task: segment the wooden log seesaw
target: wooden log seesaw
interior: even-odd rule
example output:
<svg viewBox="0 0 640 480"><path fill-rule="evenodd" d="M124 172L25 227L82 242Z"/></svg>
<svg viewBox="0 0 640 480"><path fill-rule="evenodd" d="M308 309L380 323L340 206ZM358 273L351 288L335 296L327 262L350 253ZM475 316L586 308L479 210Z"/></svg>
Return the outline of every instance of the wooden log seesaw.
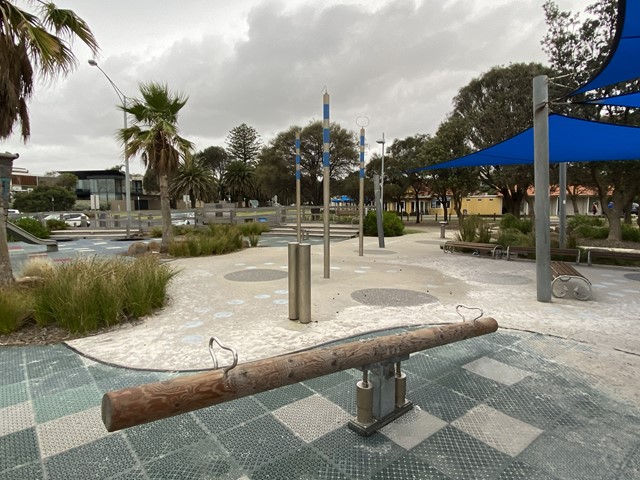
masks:
<svg viewBox="0 0 640 480"><path fill-rule="evenodd" d="M405 398L406 377L400 368L400 361L408 359L411 353L495 332L499 327L495 319L487 317L468 322L436 326L398 334L384 336L248 362L232 367L183 376L168 380L105 393L102 400L102 421L110 432L166 418L325 375L357 367L363 371L363 380L357 384L357 419L349 422L349 426L366 437L413 407Z"/></svg>

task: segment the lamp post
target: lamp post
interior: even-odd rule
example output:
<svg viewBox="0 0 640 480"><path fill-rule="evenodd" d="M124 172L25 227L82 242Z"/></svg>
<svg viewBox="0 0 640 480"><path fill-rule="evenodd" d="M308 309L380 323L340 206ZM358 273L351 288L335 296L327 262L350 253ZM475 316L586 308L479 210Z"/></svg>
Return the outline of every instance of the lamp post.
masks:
<svg viewBox="0 0 640 480"><path fill-rule="evenodd" d="M383 145L382 146L381 168L380 183L380 191L381 207L384 211L384 169L385 147L385 137L383 131L381 139L376 140L376 143Z"/></svg>
<svg viewBox="0 0 640 480"><path fill-rule="evenodd" d="M127 146L125 141L124 150L125 172L125 198L127 218L126 225L126 238L130 238L131 222L131 197L130 184L129 161L127 153ZM125 110L127 103L127 98L123 92L116 85L102 68L98 64L95 60L88 60L89 65L96 67L100 70L113 88L122 104L123 109L124 125L125 130L128 127L127 114Z"/></svg>

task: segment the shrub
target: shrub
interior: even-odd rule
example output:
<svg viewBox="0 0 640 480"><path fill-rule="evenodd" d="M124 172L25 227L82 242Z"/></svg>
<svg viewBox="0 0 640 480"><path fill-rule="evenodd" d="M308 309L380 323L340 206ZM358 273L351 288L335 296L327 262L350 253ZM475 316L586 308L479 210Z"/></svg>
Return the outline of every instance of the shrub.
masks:
<svg viewBox="0 0 640 480"><path fill-rule="evenodd" d="M44 278L49 276L54 272L55 267L52 261L48 258L39 258L35 257L28 260L24 265L22 269L21 275L27 277L39 277Z"/></svg>
<svg viewBox="0 0 640 480"><path fill-rule="evenodd" d="M640 229L635 227L632 225L623 223L621 226L621 236L622 240L627 241L636 242L640 242Z"/></svg>
<svg viewBox="0 0 640 480"><path fill-rule="evenodd" d="M504 247L511 246L509 245L518 246L535 246L535 241L532 235L524 233L518 229L514 228L503 229L501 228L497 238L496 242Z"/></svg>
<svg viewBox="0 0 640 480"><path fill-rule="evenodd" d="M491 230L489 224L484 219L479 219L478 232L478 242L483 243L490 243L491 239Z"/></svg>
<svg viewBox="0 0 640 480"><path fill-rule="evenodd" d="M169 246L169 253L173 256L182 257L212 255L230 253L241 249L243 236L240 227L235 225L215 225L211 224L208 229L197 230L188 232L186 238L172 241Z"/></svg>
<svg viewBox="0 0 640 480"><path fill-rule="evenodd" d="M533 225L530 219L519 219L512 214L506 214L502 216L500 224L500 229L503 230L512 229L516 229L525 234L531 233L533 229Z"/></svg>
<svg viewBox="0 0 640 480"><path fill-rule="evenodd" d="M476 240L478 227L480 223L480 217L477 215L468 215L461 218L459 222L459 228L458 239L465 242L473 242Z"/></svg>
<svg viewBox="0 0 640 480"><path fill-rule="evenodd" d="M606 224L602 217L577 214L568 220L568 225L569 229L576 229L582 225L592 226L597 227L602 227Z"/></svg>
<svg viewBox="0 0 640 480"><path fill-rule="evenodd" d="M160 227L153 227L150 231L149 233L150 237L155 238L161 238L162 236L162 228Z"/></svg>
<svg viewBox="0 0 640 480"><path fill-rule="evenodd" d="M47 230L51 231L54 230L65 230L69 228L69 227L66 222L61 220L56 219L46 220L46 226Z"/></svg>
<svg viewBox="0 0 640 480"><path fill-rule="evenodd" d="M17 330L25 324L31 317L33 313L33 297L28 289L12 286L0 290L0 334L6 334Z"/></svg>
<svg viewBox="0 0 640 480"><path fill-rule="evenodd" d="M238 226L243 236L249 237L252 235L259 235L264 232L269 231L269 227L267 223L251 222L240 224Z"/></svg>
<svg viewBox="0 0 640 480"><path fill-rule="evenodd" d="M249 243L251 247L255 247L258 245L260 237L259 235L252 234L248 236L249 240Z"/></svg>
<svg viewBox="0 0 640 480"><path fill-rule="evenodd" d="M597 226L586 224L581 224L573 229L573 233L582 238L601 239L606 239L609 234L609 228L605 226Z"/></svg>
<svg viewBox="0 0 640 480"><path fill-rule="evenodd" d="M394 212L387 211L383 213L383 229L385 237L389 237L400 236L404 234L404 225L400 217ZM364 234L367 236L378 236L376 211L369 211L364 220Z"/></svg>
<svg viewBox="0 0 640 480"><path fill-rule="evenodd" d="M56 267L43 284L34 289L34 316L38 325L56 324L74 332L87 332L118 323L126 318L148 314L154 309L162 305L166 295L166 287L169 280L177 273L165 265L161 265L155 257L145 256L133 260L126 258L103 258L79 259Z"/></svg>
<svg viewBox="0 0 640 480"><path fill-rule="evenodd" d="M43 226L41 222L33 218L24 217L17 220L13 223L24 230L37 237L43 239L49 238L50 235L48 230Z"/></svg>

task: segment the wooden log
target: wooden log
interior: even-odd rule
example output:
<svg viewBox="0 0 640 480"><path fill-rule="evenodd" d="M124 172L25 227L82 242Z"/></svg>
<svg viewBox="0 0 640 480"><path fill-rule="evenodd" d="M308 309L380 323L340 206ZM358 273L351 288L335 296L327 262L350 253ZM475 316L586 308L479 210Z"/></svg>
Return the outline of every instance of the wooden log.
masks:
<svg viewBox="0 0 640 480"><path fill-rule="evenodd" d="M169 417L291 384L340 371L381 362L419 351L494 332L499 328L494 318L485 318L474 321L426 328L405 333L374 338L333 346L269 358L241 364L229 371L226 378L220 369L180 377L160 382L133 387L106 393L102 400L102 419L108 431L110 432Z"/></svg>

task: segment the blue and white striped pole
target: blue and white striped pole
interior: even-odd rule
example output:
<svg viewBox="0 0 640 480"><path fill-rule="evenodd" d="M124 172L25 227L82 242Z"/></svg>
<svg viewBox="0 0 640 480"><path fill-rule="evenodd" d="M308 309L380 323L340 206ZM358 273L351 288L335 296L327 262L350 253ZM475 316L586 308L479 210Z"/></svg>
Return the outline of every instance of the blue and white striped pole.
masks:
<svg viewBox="0 0 640 480"><path fill-rule="evenodd" d="M324 278L330 278L330 231L329 220L330 198L330 99L329 95L326 91L323 95L323 186L324 208Z"/></svg>
<svg viewBox="0 0 640 480"><path fill-rule="evenodd" d="M300 132L297 131L295 141L295 149L296 153L295 158L296 172L295 170L296 188L296 205L297 239L298 243L302 241L301 234L301 167L300 162L301 158L300 151Z"/></svg>
<svg viewBox="0 0 640 480"><path fill-rule="evenodd" d="M364 192L365 162L365 128L360 128L360 161L359 184L359 256L363 256L363 235L364 213Z"/></svg>

